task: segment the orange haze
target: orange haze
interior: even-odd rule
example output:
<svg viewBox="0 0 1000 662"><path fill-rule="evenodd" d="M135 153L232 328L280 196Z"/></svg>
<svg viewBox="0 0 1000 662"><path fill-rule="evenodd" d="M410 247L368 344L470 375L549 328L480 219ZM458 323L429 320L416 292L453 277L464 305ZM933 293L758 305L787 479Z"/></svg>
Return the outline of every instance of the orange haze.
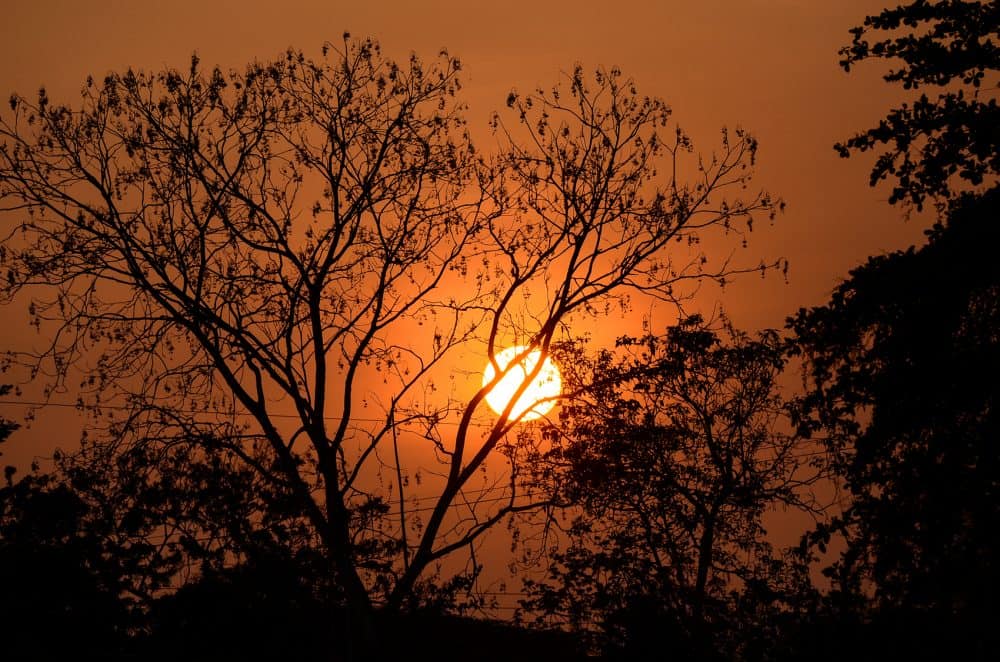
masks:
<svg viewBox="0 0 1000 662"><path fill-rule="evenodd" d="M411 50L430 58L444 46L462 59L474 138L487 150L492 139L486 125L491 112L502 107L508 90L549 86L579 61L587 68L616 65L635 79L641 93L666 98L677 120L694 138L696 150L711 151L723 125L748 127L760 140L757 184L784 198L789 208L772 226L762 222L735 258L749 265L785 256L791 263L787 284L780 276L746 276L722 291L705 286L697 303L708 315L720 305L745 329L779 325L799 306L821 304L841 278L868 255L906 246L918 240L925 222L902 222L900 211L886 205L887 191L867 187L870 158L839 159L832 143L874 123L899 97L899 92L881 81L878 70L862 67L849 76L839 68L837 49L849 40L848 29L891 2L887 0L678 0L598 2L591 0L479 2L456 0L344 2L340 0L234 1L39 0L7 4L0 22L0 94L32 95L43 84L52 100L74 103L85 77L128 68L184 67L195 50L204 64L240 68L250 60L274 58L291 46L316 56L325 40L337 41L343 32L379 38L386 53L404 59ZM3 461L25 468L31 457L48 455L54 446L73 447L83 420L71 409L46 411L34 425L5 444ZM0 348L32 342L32 333L21 310L5 311ZM20 420L23 407L0 407L0 415ZM674 321L653 316L654 329ZM618 330L611 323L603 330L612 339Z"/></svg>

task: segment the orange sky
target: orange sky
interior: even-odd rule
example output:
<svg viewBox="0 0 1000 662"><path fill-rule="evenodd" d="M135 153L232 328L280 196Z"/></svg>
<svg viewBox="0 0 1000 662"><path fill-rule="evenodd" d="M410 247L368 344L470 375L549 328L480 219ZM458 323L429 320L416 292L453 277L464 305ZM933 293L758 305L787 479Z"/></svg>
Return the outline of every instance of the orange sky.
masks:
<svg viewBox="0 0 1000 662"><path fill-rule="evenodd" d="M871 158L839 159L831 144L875 122L899 97L899 92L881 81L875 68L862 68L848 76L838 67L837 49L849 40L848 29L889 3L885 0L680 0L595 2L591 0L480 2L461 0L344 2L339 0L235 1L34 0L6 6L0 29L0 94L32 94L43 83L54 101L73 101L86 76L131 68L183 67L194 50L205 64L239 68L252 59L269 59L292 45L316 56L324 40L338 40L342 31L378 38L388 54L404 58L411 50L430 58L443 46L463 59L471 122L480 143L491 140L485 124L491 111L502 107L508 89L551 85L578 61L588 68L616 65L636 79L641 93L664 97L675 111L675 119L693 135L696 148L711 151L722 125L749 127L761 141L757 183L784 198L789 207L773 226L759 225L743 258L749 264L784 256L792 262L788 280L748 276L726 289L720 300L740 327L779 326L798 306L821 304L839 280L866 256L917 242L926 223L901 221L901 212L886 205L887 190L867 187ZM28 434L17 435L5 448L4 464L33 454L33 438L57 435L71 413L51 412ZM15 319L0 332L0 343L15 343L29 331ZM717 292L707 289L700 303L708 310L717 304ZM19 408L5 407L0 413L19 419Z"/></svg>
<svg viewBox="0 0 1000 662"><path fill-rule="evenodd" d="M491 111L502 107L507 90L551 84L578 61L586 66L617 65L637 80L641 93L664 97L675 110L675 118L707 152L723 124L747 126L761 142L758 183L786 199L789 208L773 228L763 228L752 240L747 260L784 256L791 260L790 284L747 279L729 291L723 301L743 326L774 326L799 305L820 303L849 268L870 254L907 245L920 237L920 224L901 222L899 211L884 204L888 192L866 185L870 158L839 159L831 144L878 119L900 94L879 79L874 66L846 74L837 66L837 48L848 41L847 30L886 4L886 0L753 0L569 1L480 3L464 0L343 2L338 0L285 2L184 0L161 2L39 0L7 7L0 29L0 93L32 94L43 83L53 99L73 101L85 77L130 67L151 69L184 65L195 50L206 64L240 67L252 58L269 59L291 45L316 55L323 40L337 40L345 29L357 36L375 35L390 54L404 57L412 50L430 57L444 45L464 60L471 120L486 141L485 121Z"/></svg>

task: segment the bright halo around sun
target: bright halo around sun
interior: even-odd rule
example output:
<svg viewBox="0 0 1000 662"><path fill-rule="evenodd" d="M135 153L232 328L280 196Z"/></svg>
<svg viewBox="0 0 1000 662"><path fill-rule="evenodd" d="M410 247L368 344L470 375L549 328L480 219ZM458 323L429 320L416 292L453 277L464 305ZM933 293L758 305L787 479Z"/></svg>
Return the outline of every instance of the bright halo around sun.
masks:
<svg viewBox="0 0 1000 662"><path fill-rule="evenodd" d="M547 356L535 378L524 391L512 409L510 415L511 420L529 421L542 417L552 409L555 403L551 398L558 396L561 390L561 379L559 371L554 362ZM518 365L513 367L486 396L487 404L498 414L504 410L529 373L533 370L541 357L541 350L534 350ZM505 349L496 355L496 361L501 370L505 369L514 358L527 349L521 345ZM487 385L496 375L492 363L488 363L484 369L483 386Z"/></svg>

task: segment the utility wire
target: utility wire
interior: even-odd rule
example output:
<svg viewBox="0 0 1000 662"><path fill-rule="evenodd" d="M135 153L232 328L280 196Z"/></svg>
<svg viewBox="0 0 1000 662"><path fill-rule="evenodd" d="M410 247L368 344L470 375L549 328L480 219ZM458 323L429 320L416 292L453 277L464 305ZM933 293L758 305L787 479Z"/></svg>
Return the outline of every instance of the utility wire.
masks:
<svg viewBox="0 0 1000 662"><path fill-rule="evenodd" d="M11 406L42 407L52 407L81 410L83 409L79 403L49 402L30 400L0 400L0 405ZM201 410L172 408L171 410L181 413L227 416L254 417L250 412L227 412L216 410ZM387 418L351 416L350 420L359 422L378 423L387 423ZM299 414L269 413L267 417L282 419L301 420ZM130 411L130 408L122 405L102 404L96 408L120 411ZM488 427L494 425L485 419L479 419L479 421L473 420L473 425ZM334 422L343 420L342 416L326 415L323 420ZM459 425L458 421L436 420L435 424L452 425Z"/></svg>

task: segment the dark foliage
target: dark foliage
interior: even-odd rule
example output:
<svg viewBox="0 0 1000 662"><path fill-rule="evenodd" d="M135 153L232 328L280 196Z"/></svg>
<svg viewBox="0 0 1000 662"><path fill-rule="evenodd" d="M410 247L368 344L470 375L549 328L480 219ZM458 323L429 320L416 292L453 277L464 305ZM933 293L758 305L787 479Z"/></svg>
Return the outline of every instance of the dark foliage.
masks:
<svg viewBox="0 0 1000 662"><path fill-rule="evenodd" d="M100 519L91 495L79 493L63 474L33 474L0 490L0 644L6 659L98 658L111 660L244 659L350 659L350 617L328 574L328 563L314 549L268 544L258 532L255 546L227 537L221 554L194 551L190 541L185 547L181 569L168 584L152 570L170 565L164 559L177 556L162 542L159 551L115 531L114 522ZM464 661L474 649L478 660L530 660L571 659L572 641L565 633L528 630L508 624L447 615L442 609L424 609L408 614L378 614L380 628L391 635L381 642L381 655ZM136 596L134 587L161 585L154 595ZM220 470L216 477L225 484L227 476ZM188 494L191 505L202 503Z"/></svg>
<svg viewBox="0 0 1000 662"><path fill-rule="evenodd" d="M382 631L393 633L391 638L386 640L383 655L388 659L434 660L444 662L466 662L471 659L493 662L507 662L511 660L521 660L533 662L572 661L586 659L577 651L576 638L563 631L525 628L506 622L476 619L452 615L432 610L419 610L406 614L381 613L379 617Z"/></svg>
<svg viewBox="0 0 1000 662"><path fill-rule="evenodd" d="M755 217L773 219L782 202L749 187L759 143L747 130L725 131L711 158L686 158L694 147L663 100L641 94L622 71L577 67L553 88L509 95L506 110L492 118L496 150L480 154L467 132L459 60L442 50L434 60L392 61L374 40L344 37L313 59L297 50L232 71L204 67L195 56L184 69L130 70L87 80L74 107L49 98L44 89L31 99L15 94L0 119L1 304L30 299L29 318L45 340L34 350L8 352L5 364L35 377L47 393L75 391L80 408L94 416L79 467L94 463L94 484L78 485L100 514L124 529L132 548L169 564L251 563L247 553L260 545L319 548L358 627L347 630L358 648L377 648L374 609L413 609L447 557L468 553L492 527L538 505L520 497L517 466L485 465L518 421L508 408L480 435L486 395L502 377L468 391L460 402L440 382L466 349L495 354L514 341L545 354L558 330L623 305L636 293L673 303L691 295L691 283L774 267L733 263L701 253L702 240L715 234L739 241L751 232ZM423 467L403 459L435 457L428 515L417 515L412 485ZM476 512L465 514L465 495L499 486L510 498L476 499ZM535 293L546 291L546 311L535 310ZM190 459L208 471L177 470ZM470 577L440 578L447 587Z"/></svg>
<svg viewBox="0 0 1000 662"><path fill-rule="evenodd" d="M724 334L706 328L696 316L668 330L664 337L621 338L616 351L606 351L590 362L580 355L566 362L568 389L597 384L562 408L560 424L545 434L551 447L538 458L538 484L566 509L571 520L564 545L554 552L545 582L527 582L530 598L524 605L590 636L591 646L616 659L660 659L666 650L679 659L730 659L769 636L773 614L783 610L787 592L795 583L795 570L768 544L762 516L775 506L810 507L808 485L815 475L797 453L798 439L782 431L783 407L775 381L784 364L783 343L773 331L752 339L727 327Z"/></svg>
<svg viewBox="0 0 1000 662"><path fill-rule="evenodd" d="M963 642L961 650L982 659L997 641L990 614L995 613L995 593L1000 584L998 529L1000 525L1000 384L1000 271L994 258L1000 235L996 221L1000 208L1000 188L979 197L965 195L955 204L945 220L929 231L927 245L872 258L852 273L826 306L801 311L790 322L807 366L808 389L802 403L803 425L826 436L832 469L842 479L851 503L842 517L817 531L812 542L826 543L838 529L847 539L847 549L829 572L844 601L875 612L874 620L886 624L885 637L896 629L895 622L927 624L910 636L927 650L946 651L956 637ZM873 602L863 599L870 590Z"/></svg>
<svg viewBox="0 0 1000 662"><path fill-rule="evenodd" d="M921 247L872 258L852 273L826 306L801 311L788 322L806 369L806 393L790 411L776 389L788 347L773 331L752 337L689 318L660 337L627 338L592 360L562 345L569 397L556 426L523 427L517 443L506 443L513 424L503 415L481 449L451 462L451 477L419 542L386 529L389 500L335 486L400 428L402 396L424 383L399 368L395 336L371 340L429 292L373 313L364 342L346 346L352 371L367 364L399 381L385 426L359 458L344 458L350 396L336 433L323 428L329 413L304 383L326 386L326 374L284 373L291 360L261 361L249 326L286 340L296 337L300 301L315 301L310 316L350 340L360 317L320 305L333 258L305 265L290 304L266 288L290 285L279 265L257 259L259 242L233 223L274 213L265 248L294 262L301 247L288 240L301 173L315 166L305 136L286 130L327 111L330 104L311 105L314 82L329 75L323 91L364 90L359 107L408 107L423 97L425 73L416 59L387 95L382 67L395 82L402 69L383 62L373 41L344 46L354 70L314 64L297 55L228 79L218 72L127 74L88 88L86 113L14 97L12 111L38 132L7 124L7 208L39 213L22 226L35 234L34 254L18 253L8 289L94 278L95 265L135 280L133 309L109 312L84 296L79 319L99 320L119 359L87 385L96 399L140 373L138 409L47 475L33 474L0 488L0 648L4 656L196 659L383 656L422 659L567 659L587 649L614 659L840 660L846 658L987 659L1000 644L992 616L1000 580L1000 438L997 415L1000 366L1000 271L995 262L999 189L959 195L955 184L981 186L997 174L1000 115L991 85L1000 63L998 2L918 1L868 17L842 53L845 70L866 59L900 59L885 78L914 90L936 85L944 90L893 110L878 126L837 146L842 155L882 148L871 182L894 178L891 201L921 205L930 197L949 210ZM489 290L489 260L468 310L495 311L478 321L491 352L514 294L567 255L573 255L555 314L522 334L547 351L564 314L622 300L614 291L630 285L674 301L673 282L713 273L703 270L679 275L655 257L674 238L694 243L692 193L668 179L673 196L622 208L652 176L645 164L652 155L690 151L688 140L636 142L636 159L617 162L620 147L669 116L665 104L640 98L620 74L599 72L593 92L577 69L569 96L590 112L578 127L549 116L578 112L556 93L508 98L545 159L522 149L501 122L495 127L511 141L502 172L485 173L467 142L459 110L446 100L424 120L401 112L394 160L418 174L384 200L423 200L419 182L437 183L433 212L416 219L434 241L405 251L416 235L405 222L393 227L399 238L338 265L337 299L364 311L426 263L438 242L454 242L435 274L467 273L465 250L498 258L512 278ZM516 509L513 488L507 510L487 512L468 533L446 543L435 533L456 494L495 448L509 453L512 487L523 478L566 518L545 580L527 583L529 612L570 627L570 635L449 615L461 577L443 584L424 567L465 546ZM115 187L163 179L164 210L176 210L203 243L210 225L231 265L199 264L208 281L175 284L198 253L151 215L144 238L103 203L67 214L67 193L47 176L72 159L75 138L125 149ZM807 535L798 554L782 554L769 545L763 514L775 505L815 510L808 487L825 470L840 480L850 501L844 512ZM474 173L522 182L524 199L493 201L557 221L552 231L516 220L510 228L476 208L465 222L449 202ZM372 195L363 182L313 206L313 217L333 213L333 238L305 230L303 245L317 257L345 236L370 238L360 211L341 217L326 207ZM206 414L214 412L218 372L265 432L256 435L228 421L187 417L184 398L200 397ZM260 375L271 373L299 405L303 427L288 441L273 427ZM237 164L202 150L213 130L174 121L222 114L241 137ZM274 189L257 201L254 187L214 175L216 167L248 168L247 182L270 181L276 144L298 139ZM708 170L727 176L753 163L756 141L740 132ZM846 547L825 572L832 587L823 593L809 582L809 568L839 535ZM731 229L731 220L776 209L764 193L710 222ZM432 96L450 99L457 89L458 62L444 55ZM194 343L166 374L155 361L165 338ZM456 321L450 336L435 336L431 364L467 340ZM369 261L383 271L375 293L359 291L356 276ZM596 150L594 137L627 124L631 138ZM109 108L125 117L140 108L151 125L106 123ZM602 239L632 226L649 232L607 247ZM593 279L593 267L613 258L629 268ZM304 460L288 450L304 434L317 455ZM331 143L322 148L346 168L353 152ZM590 94L610 92L612 111L595 110ZM58 297L35 311L39 325L63 303ZM808 433L826 444L822 463L803 439ZM206 190L184 199L179 183L197 180ZM439 411L410 418L436 429ZM246 323L247 302L255 300L262 319ZM461 420L465 431L482 398L477 395ZM392 134L365 120L359 126L376 137ZM312 351L309 341L290 351L295 362ZM390 610L375 610L373 596L389 597ZM17 426L0 419L0 442ZM384 171L380 155L362 180ZM69 169L80 184L89 173L79 165ZM442 307L460 318L465 306Z"/></svg>
<svg viewBox="0 0 1000 662"><path fill-rule="evenodd" d="M275 555L269 558L257 557L252 562L220 570L209 570L195 581L186 584L177 591L158 599L149 615L149 633L133 643L133 647L156 659L169 660L183 659L193 650L206 659L259 658L279 659L319 653L324 650L335 650L338 643L343 641L342 618L332 607L332 602L322 592L323 578L299 560Z"/></svg>
<svg viewBox="0 0 1000 662"><path fill-rule="evenodd" d="M130 623L129 603L119 596L123 588L122 559L106 554L109 531L99 531L80 525L89 519L86 504L64 484L59 484L49 476L29 475L0 489L0 650L6 659L53 659L67 655L112 656L119 652Z"/></svg>
<svg viewBox="0 0 1000 662"><path fill-rule="evenodd" d="M830 641L827 656L894 656L915 659L992 659L1000 639L993 624L1000 576L995 559L1000 555L996 532L1000 519L1000 432L997 415L1000 363L1000 273L995 257L1000 191L995 185L978 193L961 192L957 180L976 186L997 181L1000 116L996 96L996 74L1000 66L1000 7L997 2L918 1L868 17L863 27L855 28L853 45L842 50L844 69L868 58L900 58L905 65L884 77L911 90L933 85L944 89L935 102L924 95L913 105L894 110L878 127L837 146L843 155L885 144L892 148L877 160L871 182L896 177L891 202L936 200L940 215L924 246L874 257L851 273L826 306L801 311L788 321L806 368L806 393L800 402L800 425L825 437L831 470L842 483L849 501L845 511L803 540L802 552L823 551L836 535L846 544L835 563L825 570L833 585L809 621L797 624L802 634L797 650L810 659L819 656L808 640ZM896 36L870 44L864 37L873 30Z"/></svg>
<svg viewBox="0 0 1000 662"><path fill-rule="evenodd" d="M921 208L926 198L951 198L955 193L955 177L975 186L991 180L1000 170L1000 112L997 102L997 74L1000 69L1000 5L996 0L982 1L947 0L936 2L919 0L866 17L863 25L852 30L853 42L841 50L841 64L846 71L868 59L902 60L902 67L891 69L883 78L890 83L901 83L906 90L920 90L928 87L941 89L937 96L925 94L892 110L878 125L836 146L841 155L887 147L878 157L871 174L871 185L888 178L894 179L890 202L907 201ZM873 34L879 39L868 41Z"/></svg>

